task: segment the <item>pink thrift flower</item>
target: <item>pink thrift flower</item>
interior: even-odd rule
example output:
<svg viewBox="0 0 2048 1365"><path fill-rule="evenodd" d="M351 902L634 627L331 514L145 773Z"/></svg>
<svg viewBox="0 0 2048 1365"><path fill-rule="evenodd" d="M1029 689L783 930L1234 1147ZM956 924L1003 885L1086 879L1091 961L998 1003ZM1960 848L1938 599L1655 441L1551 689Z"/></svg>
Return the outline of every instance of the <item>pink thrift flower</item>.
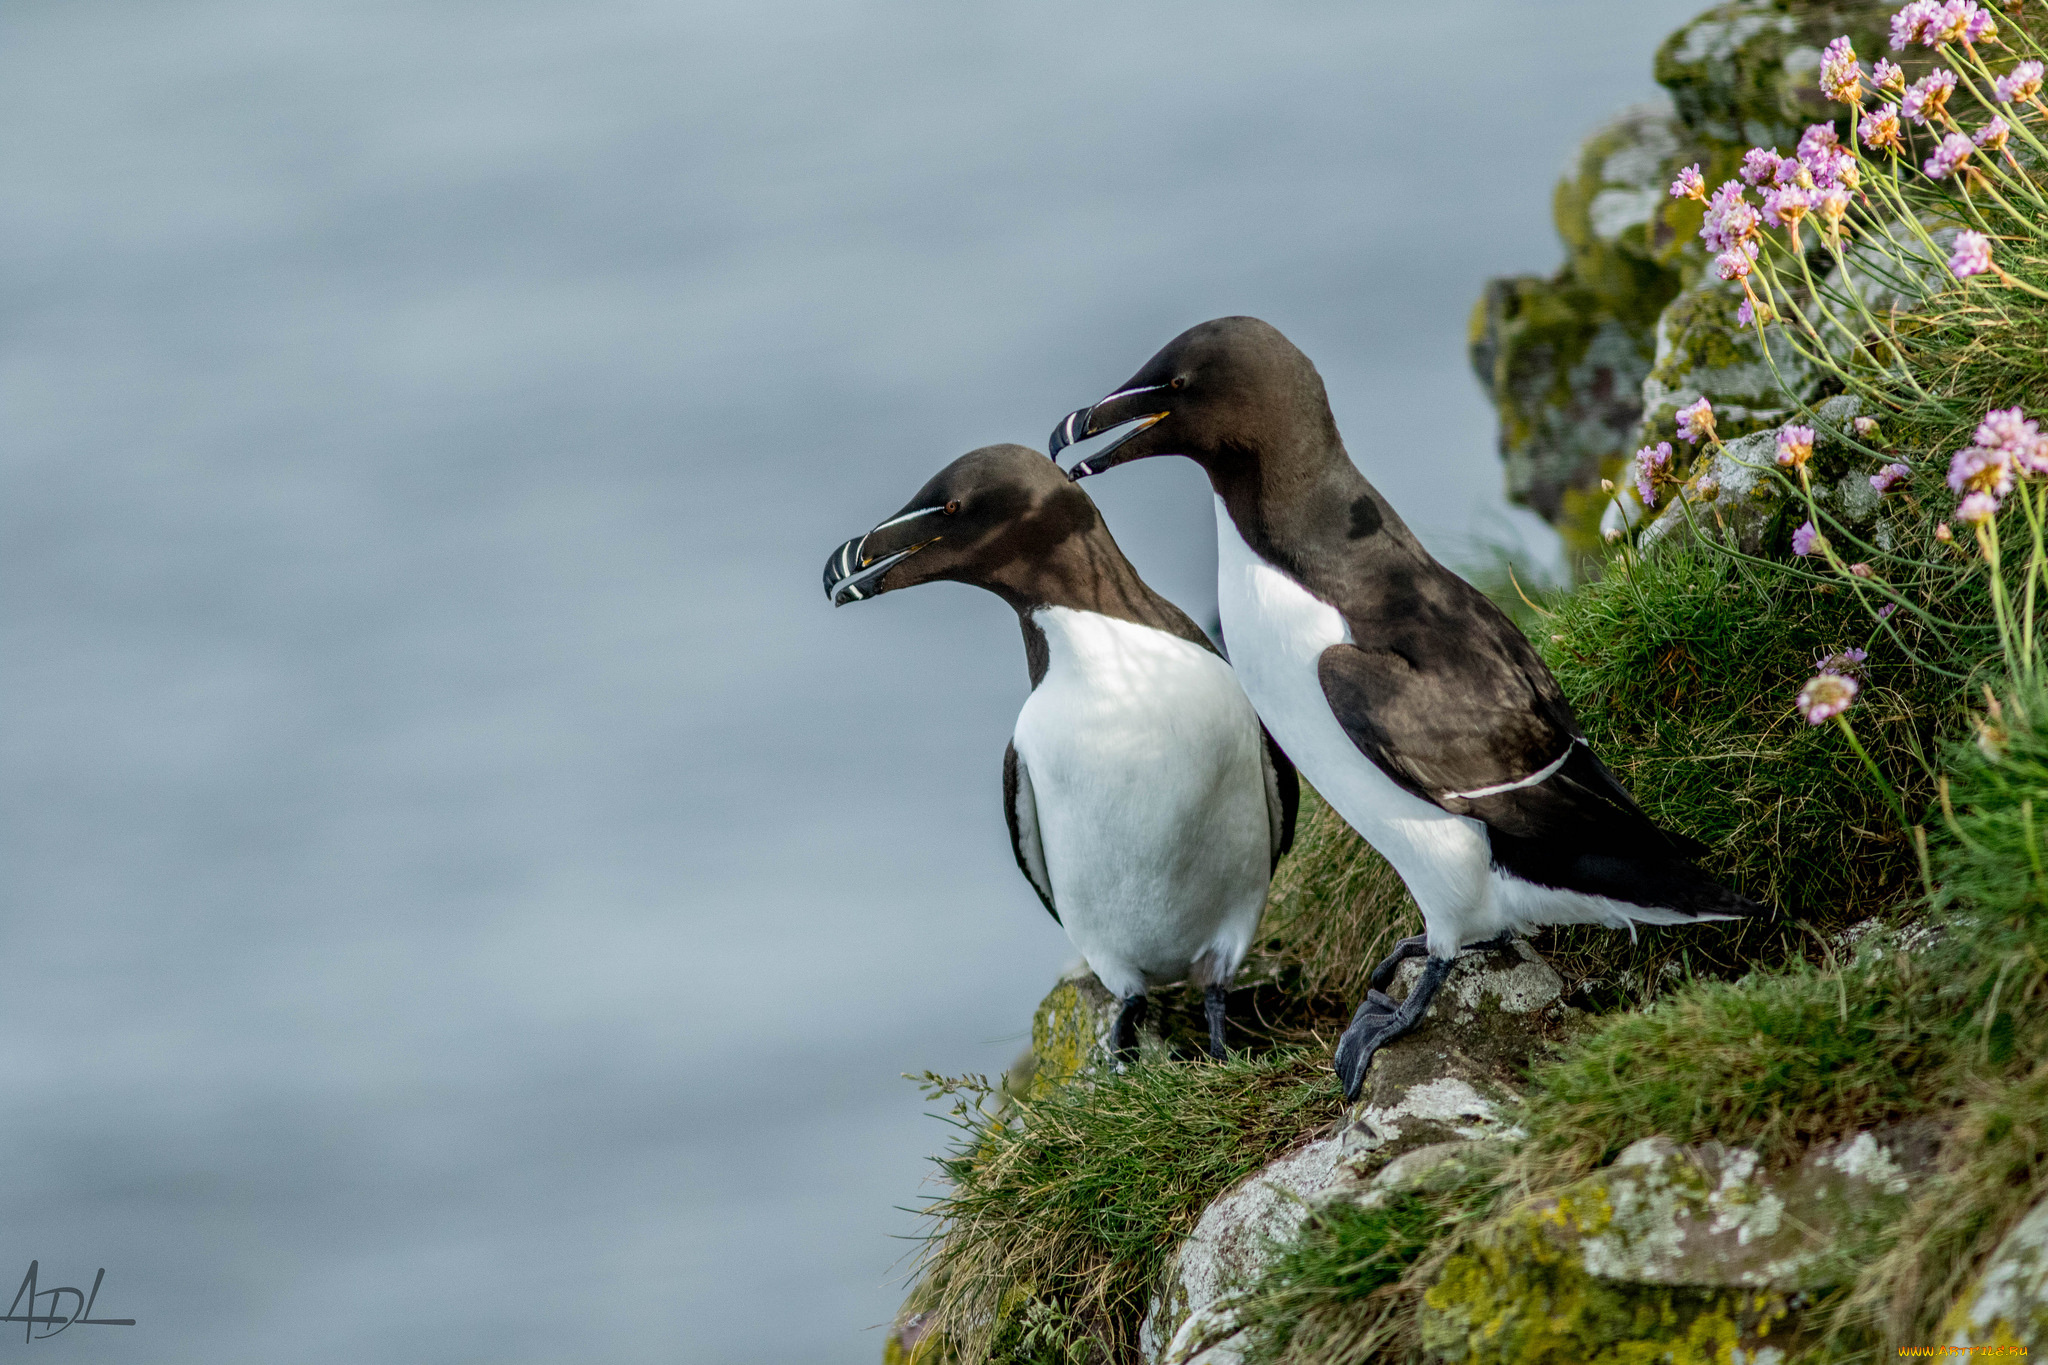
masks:
<svg viewBox="0 0 2048 1365"><path fill-rule="evenodd" d="M1937 523L1934 533L1934 537L1938 542L1947 543L1953 539L1952 532L1947 522Z"/></svg>
<svg viewBox="0 0 2048 1365"><path fill-rule="evenodd" d="M1925 36L1930 26L1939 20L1942 6L1937 0L1912 0L1892 16L1890 27L1890 45L1895 50L1904 50L1917 41L1926 41Z"/></svg>
<svg viewBox="0 0 2048 1365"><path fill-rule="evenodd" d="M1827 97L1838 102L1853 104L1860 100L1862 72L1849 38L1843 35L1831 42L1824 52L1819 86Z"/></svg>
<svg viewBox="0 0 2048 1365"><path fill-rule="evenodd" d="M1859 648L1848 648L1831 654L1818 661L1815 666L1818 673L1849 677L1860 676L1862 666L1867 659L1867 651ZM1870 577L1869 565L1850 565L1852 573L1859 568L1864 570L1860 577Z"/></svg>
<svg viewBox="0 0 2048 1365"><path fill-rule="evenodd" d="M2010 135L2010 127L2002 117L1994 116L1990 121L1972 135L1972 139L1979 148L1994 152L2004 150Z"/></svg>
<svg viewBox="0 0 2048 1365"><path fill-rule="evenodd" d="M1947 481L1951 490L1959 494L1971 491L1987 491L2001 498L2012 490L2013 484L2011 453L2000 447L1971 446L1955 451Z"/></svg>
<svg viewBox="0 0 2048 1365"><path fill-rule="evenodd" d="M1957 232L1949 264L1952 273L1959 279L1985 273L1993 269L1991 245L1987 235L1969 230Z"/></svg>
<svg viewBox="0 0 2048 1365"><path fill-rule="evenodd" d="M1803 219L1815 201L1810 192L1793 186L1771 190L1765 195L1762 211L1764 220L1774 226L1791 227Z"/></svg>
<svg viewBox="0 0 2048 1365"><path fill-rule="evenodd" d="M1888 603L1876 613L1877 620L1882 621L1888 619L1897 609L1897 603Z"/></svg>
<svg viewBox="0 0 2048 1365"><path fill-rule="evenodd" d="M1851 196L1848 190L1840 187L1825 190L1818 195L1817 208L1821 216L1831 228L1840 224L1846 215L1851 205Z"/></svg>
<svg viewBox="0 0 2048 1365"><path fill-rule="evenodd" d="M2044 62L2030 59L2017 64L2005 75L1998 78L1994 85L1994 96L2003 103L2022 102L2033 99L2041 90L2044 74Z"/></svg>
<svg viewBox="0 0 2048 1365"><path fill-rule="evenodd" d="M1968 493L1959 504L1954 514L1957 521L1972 525L1990 520L1999 512L2000 504L1999 498L1986 491Z"/></svg>
<svg viewBox="0 0 2048 1365"><path fill-rule="evenodd" d="M1741 184L1731 180L1723 184L1712 196L1699 235L1711 251L1721 252L1730 250L1755 233L1758 220L1756 210L1745 201Z"/></svg>
<svg viewBox="0 0 2048 1365"><path fill-rule="evenodd" d="M1886 103L1864 115L1859 125L1859 134L1865 147L1899 149L1903 146L1902 133L1897 104Z"/></svg>
<svg viewBox="0 0 2048 1365"><path fill-rule="evenodd" d="M1775 179L1781 160L1775 149L1753 147L1745 153L1739 174L1742 180L1753 186L1760 186Z"/></svg>
<svg viewBox="0 0 2048 1365"><path fill-rule="evenodd" d="M1811 457L1815 433L1810 426L1789 425L1778 431L1776 439L1778 447L1777 463L1782 466L1797 468L1806 464Z"/></svg>
<svg viewBox="0 0 2048 1365"><path fill-rule="evenodd" d="M1746 295L1744 299L1738 306L1735 319L1740 327L1749 327L1754 322L1754 312L1750 297Z"/></svg>
<svg viewBox="0 0 2048 1365"><path fill-rule="evenodd" d="M1886 466L1876 474L1868 476L1871 487L1880 494L1884 494L1910 474L1909 465L1895 462Z"/></svg>
<svg viewBox="0 0 2048 1365"><path fill-rule="evenodd" d="M1942 180L1961 167L1976 148L1970 138L1960 133L1952 133L1945 136L1923 166L1924 171L1931 179Z"/></svg>
<svg viewBox="0 0 2048 1365"><path fill-rule="evenodd" d="M1670 186L1670 195L1675 198L1688 198L1704 201L1706 197L1704 181L1699 165L1695 164L1680 171L1677 177Z"/></svg>
<svg viewBox="0 0 2048 1365"><path fill-rule="evenodd" d="M1654 447L1647 446L1640 449L1635 456L1635 485L1645 507L1656 507L1656 483L1663 475L1672 455L1672 448L1669 442L1660 442Z"/></svg>
<svg viewBox="0 0 2048 1365"><path fill-rule="evenodd" d="M1901 68L1886 59L1878 59L1873 68L1873 83L1882 89L1902 90L1906 82L1905 74Z"/></svg>
<svg viewBox="0 0 2048 1365"><path fill-rule="evenodd" d="M1738 243L1736 245L1718 255L1714 261L1719 279L1730 281L1746 278L1752 271L1756 255L1754 244Z"/></svg>
<svg viewBox="0 0 2048 1365"><path fill-rule="evenodd" d="M1878 429L1877 419L1867 416L1859 416L1853 419L1852 426L1854 433L1860 438L1867 439L1875 435Z"/></svg>
<svg viewBox="0 0 2048 1365"><path fill-rule="evenodd" d="M1803 522L1794 532L1791 541L1792 552L1797 556L1804 557L1812 553L1817 544L1821 543L1821 538L1811 520Z"/></svg>
<svg viewBox="0 0 2048 1365"><path fill-rule="evenodd" d="M1943 111L1957 79L1954 73L1946 69L1936 69L1907 88L1902 98L1900 109L1902 117L1913 123L1923 125Z"/></svg>
<svg viewBox="0 0 2048 1365"><path fill-rule="evenodd" d="M1979 446L2005 453L2020 472L2031 474L2048 472L2048 435L2043 434L2037 421L2026 419L2022 408L2016 406L2010 409L1989 411L1977 430L1976 439Z"/></svg>
<svg viewBox="0 0 2048 1365"><path fill-rule="evenodd" d="M1860 687L1854 678L1838 673L1821 673L1808 680L1798 695L1796 704L1803 717L1812 725L1819 725L1845 712L1853 704Z"/></svg>
<svg viewBox="0 0 2048 1365"><path fill-rule="evenodd" d="M1812 168L1815 161L1832 152L1839 144L1839 139L1833 123L1819 123L1808 126L1799 140L1796 153L1799 160Z"/></svg>
<svg viewBox="0 0 2048 1365"><path fill-rule="evenodd" d="M1716 429L1710 401L1703 396L1693 403L1679 410L1676 415L1678 437L1689 443L1694 443L1704 438L1712 438Z"/></svg>

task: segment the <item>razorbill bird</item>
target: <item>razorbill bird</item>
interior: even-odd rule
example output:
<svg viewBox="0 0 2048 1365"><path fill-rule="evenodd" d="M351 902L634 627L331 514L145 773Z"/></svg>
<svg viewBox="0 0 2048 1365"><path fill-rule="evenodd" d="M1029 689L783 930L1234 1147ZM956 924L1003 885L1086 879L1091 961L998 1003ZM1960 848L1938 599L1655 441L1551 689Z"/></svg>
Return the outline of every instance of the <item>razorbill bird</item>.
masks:
<svg viewBox="0 0 2048 1365"><path fill-rule="evenodd" d="M1462 947L1542 925L1592 923L1620 927L1730 918L1762 910L1696 868L1703 845L1655 826L1589 747L1558 684L1520 630L1480 592L1433 559L1347 456L1316 367L1274 327L1250 317L1207 321L1178 336L1113 393L1058 424L1050 453L1087 439L1091 448L1070 472L1076 480L1141 457L1178 453L1202 465L1215 491L1221 624L1239 679L1267 727L1334 808L1397 869L1423 913L1425 930L1381 963L1335 1054L1347 1098L1355 1099L1376 1049L1414 1026ZM1419 983L1398 1005L1383 993L1403 958L1427 954Z"/></svg>
<svg viewBox="0 0 2048 1365"><path fill-rule="evenodd" d="M1299 789L1293 766L1262 728L1229 665L1194 621L1144 583L1113 540L1092 500L1047 457L1017 444L976 449L944 468L897 513L833 551L824 570L825 593L835 606L936 579L985 587L1016 609L1032 686L1002 760L1005 810L1017 865L1104 985L1123 1002L1113 1035L1117 1053L1132 1057L1149 988L1184 979L1204 987L1211 1055L1223 1056L1224 992L1249 948L1265 904L1270 876L1292 839Z"/></svg>

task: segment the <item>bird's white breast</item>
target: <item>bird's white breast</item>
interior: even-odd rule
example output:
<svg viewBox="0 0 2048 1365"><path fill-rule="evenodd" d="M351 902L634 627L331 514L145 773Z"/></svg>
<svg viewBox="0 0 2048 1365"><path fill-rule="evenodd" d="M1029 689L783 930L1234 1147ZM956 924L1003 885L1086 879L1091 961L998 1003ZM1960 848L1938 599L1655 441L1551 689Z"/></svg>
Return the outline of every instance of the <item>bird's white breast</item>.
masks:
<svg viewBox="0 0 2048 1365"><path fill-rule="evenodd" d="M1271 854L1263 764L1257 717L1225 660L1191 642L1147 626L1068 608L1050 606L1031 617L1047 638L1048 669L1019 715L1013 741L1030 777L1054 900L1070 935L1109 988L1123 996L1188 974L1206 952L1219 980L1236 970L1263 908Z"/></svg>
<svg viewBox="0 0 2048 1365"><path fill-rule="evenodd" d="M1249 548L1220 496L1216 500L1219 565L1218 598L1224 638L1240 684L1279 743L1324 799L1395 867L1423 910L1433 950L1448 956L1461 942L1484 936L1491 854L1484 827L1477 821L1451 813L1402 789L1358 749L1329 707L1318 676L1318 659L1330 646L1352 642L1342 615Z"/></svg>

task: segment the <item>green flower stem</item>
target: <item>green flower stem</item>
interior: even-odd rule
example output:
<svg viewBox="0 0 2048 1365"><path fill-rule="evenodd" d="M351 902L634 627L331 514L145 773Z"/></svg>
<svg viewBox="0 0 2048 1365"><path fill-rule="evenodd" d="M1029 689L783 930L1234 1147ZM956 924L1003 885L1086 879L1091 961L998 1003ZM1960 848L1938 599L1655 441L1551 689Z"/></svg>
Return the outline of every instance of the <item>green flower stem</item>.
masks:
<svg viewBox="0 0 2048 1365"><path fill-rule="evenodd" d="M1855 753L1877 783L1898 820L1901 831L1910 837L1912 822L1908 819L1902 801L1895 790L1861 743L1847 717L1846 713L1838 713L1834 719Z"/></svg>

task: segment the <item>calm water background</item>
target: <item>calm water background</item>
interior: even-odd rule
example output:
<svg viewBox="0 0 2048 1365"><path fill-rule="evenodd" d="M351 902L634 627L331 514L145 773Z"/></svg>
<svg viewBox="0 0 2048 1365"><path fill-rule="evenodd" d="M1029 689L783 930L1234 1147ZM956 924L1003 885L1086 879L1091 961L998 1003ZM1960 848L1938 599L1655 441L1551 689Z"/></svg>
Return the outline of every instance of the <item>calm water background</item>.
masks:
<svg viewBox="0 0 2048 1365"><path fill-rule="evenodd" d="M1555 265L1548 190L1582 132L1651 90L1651 51L1700 0L1095 4L256 3L8 0L0 20L0 771L6 805L0 879L0 1278L40 1258L46 1287L109 1271L99 1311L142 1320L0 1351L90 1362L862 1362L876 1359L928 1154L944 1136L900 1071L1002 1069L1069 948L1014 871L997 805L999 753L1027 684L1013 620L993 598L946 585L833 614L817 586L826 551L898 506L935 467L978 443L1042 437L1195 320L1252 311L1286 329L1321 365L1354 455L1441 553L1480 537L1543 540L1501 509L1490 418L1464 366L1465 315L1485 275ZM1160 460L1089 484L1142 570L1200 617L1211 611L1208 496L1193 466Z"/></svg>

